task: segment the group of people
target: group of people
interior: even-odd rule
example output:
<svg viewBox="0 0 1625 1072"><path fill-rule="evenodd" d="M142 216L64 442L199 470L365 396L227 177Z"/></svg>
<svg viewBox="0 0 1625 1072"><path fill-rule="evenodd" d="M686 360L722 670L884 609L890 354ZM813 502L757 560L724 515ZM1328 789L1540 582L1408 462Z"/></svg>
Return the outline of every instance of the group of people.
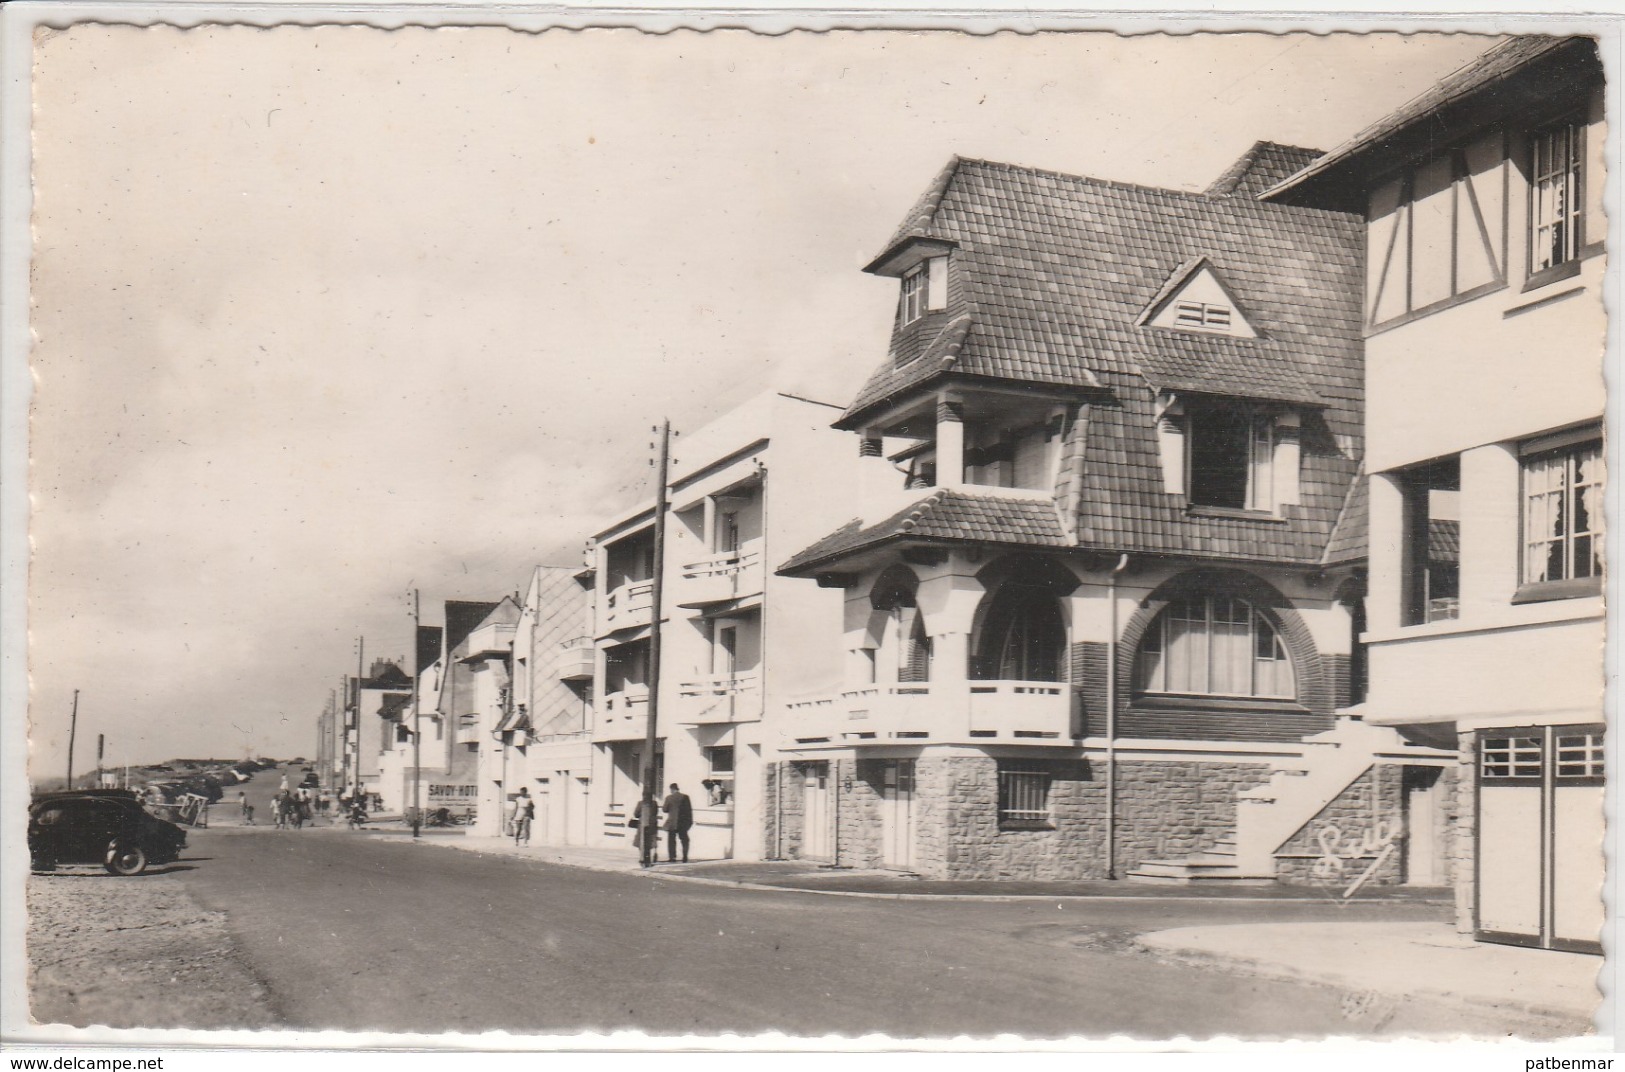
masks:
<svg viewBox="0 0 1625 1072"><path fill-rule="evenodd" d="M641 856L647 846L651 862L658 862L658 837L661 830L667 833L667 862L678 862L679 846L681 851L681 862L688 862L690 843L690 831L694 822L693 805L688 796L681 791L677 783L671 783L667 797L658 806L652 800L636 803L627 825L636 831L633 842ZM521 787L511 799L507 817L507 833L513 837L515 845L529 845L537 805L527 787Z"/></svg>
<svg viewBox="0 0 1625 1072"><path fill-rule="evenodd" d="M314 825L317 814L327 814L332 808L332 799L306 784L291 789L285 776L270 803L272 819L277 828L300 828L307 823ZM244 791L238 791L237 803L244 825L257 825L255 821L256 808ZM340 796L341 809L348 815L357 808L365 816L365 805L359 796L353 799L346 793Z"/></svg>
<svg viewBox="0 0 1625 1072"><path fill-rule="evenodd" d="M627 826L637 831L632 842L641 856L646 855L651 863L658 862L658 833L663 829L667 835L667 862L688 862L690 843L690 831L694 822L693 806L689 797L681 791L677 783L671 783L666 799L657 806L652 799L641 800L635 805ZM681 848L681 861L677 860L679 844Z"/></svg>

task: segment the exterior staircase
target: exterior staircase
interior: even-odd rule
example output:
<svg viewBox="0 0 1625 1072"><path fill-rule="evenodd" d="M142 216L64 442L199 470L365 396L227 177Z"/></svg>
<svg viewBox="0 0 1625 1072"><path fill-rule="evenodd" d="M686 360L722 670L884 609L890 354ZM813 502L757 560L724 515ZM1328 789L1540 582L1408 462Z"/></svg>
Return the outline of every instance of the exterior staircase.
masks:
<svg viewBox="0 0 1625 1072"><path fill-rule="evenodd" d="M1145 883L1174 884L1190 884L1198 882L1220 882L1231 885L1270 885L1276 880L1273 871L1253 871L1240 867L1237 838L1232 833L1211 848L1176 860L1158 860L1146 861L1125 876L1130 880Z"/></svg>
<svg viewBox="0 0 1625 1072"><path fill-rule="evenodd" d="M1125 876L1132 881L1169 884L1220 882L1239 884L1267 884L1275 880L1275 852L1375 763L1439 763L1454 760L1454 753L1407 742L1394 729L1368 725L1354 712L1340 712L1334 729L1304 738L1301 757L1280 762L1264 785L1238 793L1236 830L1210 849L1175 859L1146 861Z"/></svg>

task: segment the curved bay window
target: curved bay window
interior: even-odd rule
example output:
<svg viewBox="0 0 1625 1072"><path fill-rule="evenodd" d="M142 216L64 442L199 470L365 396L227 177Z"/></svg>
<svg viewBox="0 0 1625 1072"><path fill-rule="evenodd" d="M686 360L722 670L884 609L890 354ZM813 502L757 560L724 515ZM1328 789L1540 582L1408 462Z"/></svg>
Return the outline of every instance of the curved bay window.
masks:
<svg viewBox="0 0 1625 1072"><path fill-rule="evenodd" d="M1050 588L1011 583L1004 586L994 595L978 639L972 677L981 680L1040 681L1055 682L1065 679L1066 628L1058 597Z"/></svg>
<svg viewBox="0 0 1625 1072"><path fill-rule="evenodd" d="M1273 625L1252 605L1236 597L1211 595L1189 597L1170 603L1154 621L1141 642L1136 665L1135 687L1141 693L1294 699L1295 679L1286 649Z"/></svg>

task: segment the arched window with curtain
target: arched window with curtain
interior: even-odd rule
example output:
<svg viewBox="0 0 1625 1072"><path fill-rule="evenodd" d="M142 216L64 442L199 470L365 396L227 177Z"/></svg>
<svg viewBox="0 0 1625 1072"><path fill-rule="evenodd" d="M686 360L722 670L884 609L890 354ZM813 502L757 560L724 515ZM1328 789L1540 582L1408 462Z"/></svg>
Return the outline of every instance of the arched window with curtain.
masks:
<svg viewBox="0 0 1625 1072"><path fill-rule="evenodd" d="M1059 600L1052 587L1011 581L1004 584L993 595L978 636L971 676L976 679L1059 682L1065 679L1066 628Z"/></svg>
<svg viewBox="0 0 1625 1072"><path fill-rule="evenodd" d="M1155 619L1143 637L1137 654L1135 686L1140 693L1293 699L1296 694L1295 675L1284 644L1270 620L1248 601L1228 595L1193 595L1171 602Z"/></svg>

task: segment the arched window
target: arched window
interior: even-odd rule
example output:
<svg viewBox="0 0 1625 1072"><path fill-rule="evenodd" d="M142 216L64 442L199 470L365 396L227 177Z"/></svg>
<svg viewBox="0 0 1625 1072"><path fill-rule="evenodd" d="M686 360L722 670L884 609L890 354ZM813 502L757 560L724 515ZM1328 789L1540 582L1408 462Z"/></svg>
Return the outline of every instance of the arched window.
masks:
<svg viewBox="0 0 1625 1072"><path fill-rule="evenodd" d="M1017 583L1007 583L995 594L982 625L971 677L982 680L1059 681L1064 680L1064 656L1066 648L1066 630L1058 598L1050 588Z"/></svg>
<svg viewBox="0 0 1625 1072"><path fill-rule="evenodd" d="M885 668L888 676L894 668L896 682L926 682L930 680L932 646L915 594L916 579L907 571L889 570L878 579L871 593L871 605L886 616L878 656L895 665Z"/></svg>
<svg viewBox="0 0 1625 1072"><path fill-rule="evenodd" d="M1169 604L1152 624L1140 644L1136 672L1136 689L1142 692L1276 698L1294 698L1296 680L1284 645L1271 623L1250 603L1227 595L1189 596Z"/></svg>

